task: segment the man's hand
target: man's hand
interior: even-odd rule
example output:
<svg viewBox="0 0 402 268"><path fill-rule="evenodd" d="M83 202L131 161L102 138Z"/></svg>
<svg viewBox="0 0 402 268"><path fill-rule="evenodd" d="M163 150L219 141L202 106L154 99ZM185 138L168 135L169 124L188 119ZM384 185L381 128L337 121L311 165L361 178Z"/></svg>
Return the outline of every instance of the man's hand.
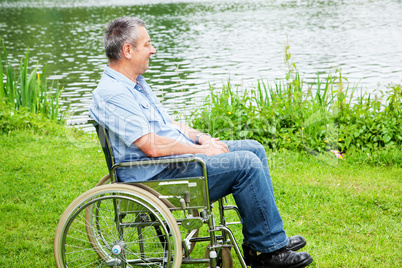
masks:
<svg viewBox="0 0 402 268"><path fill-rule="evenodd" d="M230 152L228 147L224 142L220 141L219 142L219 138L211 138L210 136L204 135L202 136L205 136L209 139L205 139L201 140L200 138L200 148L201 146L204 150L204 154L208 156L216 155L218 154Z"/></svg>

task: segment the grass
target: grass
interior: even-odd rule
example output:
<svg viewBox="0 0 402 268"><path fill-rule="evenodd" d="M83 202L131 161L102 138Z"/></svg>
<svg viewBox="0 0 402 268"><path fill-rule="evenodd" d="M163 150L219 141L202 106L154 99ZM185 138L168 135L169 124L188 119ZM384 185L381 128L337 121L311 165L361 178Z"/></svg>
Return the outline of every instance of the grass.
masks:
<svg viewBox="0 0 402 268"><path fill-rule="evenodd" d="M62 213L69 203L81 193L93 186L101 175L107 171L95 140L90 150L86 150L86 142L75 143L71 135L61 136L33 135L20 131L1 136L0 143L1 151L0 186L2 190L0 196L1 223L0 248L0 267L47 267L54 266L53 255L53 237L57 223Z"/></svg>
<svg viewBox="0 0 402 268"><path fill-rule="evenodd" d="M401 265L400 243L401 237L401 216L402 172L401 168L391 169L382 167L375 168L367 166L356 165L339 161L339 165L333 166L309 156L307 160L301 160L299 155L290 159L284 158L279 170L274 168L273 172L276 188L276 197L283 216L285 220L285 228L304 235L309 241L308 251L316 258L316 267L397 267ZM292 163L289 167L284 163Z"/></svg>
<svg viewBox="0 0 402 268"><path fill-rule="evenodd" d="M320 158L308 154L296 153L286 150L268 151L277 203L284 220L285 228L289 235L301 234L309 241L305 249L315 258L311 267L398 267L402 265L401 238L402 168L361 165L348 160L338 160L334 158ZM54 267L53 252L53 239L58 220L67 205L83 192L91 188L107 171L103 156L95 136L61 128L57 135L40 132L30 133L14 130L0 136L0 152L3 156L0 161L0 211L2 218L0 222L0 267ZM203 256L204 248L201 244L196 246L195 253ZM241 228L238 226L233 228L237 237L241 237ZM230 196L227 201L234 202Z"/></svg>

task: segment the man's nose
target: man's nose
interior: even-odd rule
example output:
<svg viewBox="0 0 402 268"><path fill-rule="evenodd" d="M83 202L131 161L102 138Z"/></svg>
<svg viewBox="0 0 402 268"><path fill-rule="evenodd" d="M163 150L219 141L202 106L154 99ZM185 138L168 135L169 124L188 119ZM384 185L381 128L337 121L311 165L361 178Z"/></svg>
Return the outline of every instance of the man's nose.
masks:
<svg viewBox="0 0 402 268"><path fill-rule="evenodd" d="M151 49L150 53L152 54L156 54L156 48L155 50L154 46L151 45Z"/></svg>

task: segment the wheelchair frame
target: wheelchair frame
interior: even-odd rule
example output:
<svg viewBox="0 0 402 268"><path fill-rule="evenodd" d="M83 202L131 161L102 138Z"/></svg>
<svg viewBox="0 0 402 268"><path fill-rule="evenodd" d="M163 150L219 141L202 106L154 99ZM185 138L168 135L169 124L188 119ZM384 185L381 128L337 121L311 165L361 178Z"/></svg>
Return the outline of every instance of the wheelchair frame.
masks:
<svg viewBox="0 0 402 268"><path fill-rule="evenodd" d="M209 263L209 267L218 267L221 263L225 268L229 268L233 266L230 250L233 247L242 267L247 268L234 235L228 226L234 224L241 224L241 220L237 222L226 222L224 212L228 210L235 210L240 220L240 214L236 206L224 206L222 198L218 200L219 220L220 224L216 225L212 202L209 201L207 170L204 160L195 156L145 160L116 163L113 155L108 130L93 121L89 121L95 126L107 164L110 173L102 178L94 188L84 193L71 203L62 216L57 227L54 244L55 258L58 267L74 267L74 263L82 263L87 257L92 263L87 265L100 265L94 267L133 267L132 265L150 267L179 267L183 264L202 264ZM199 177L163 180L156 180L131 183L116 183L116 168L146 165L180 163L184 162L196 162L202 166L203 175ZM190 255L196 242L209 242L204 258L192 259ZM206 223L208 226L209 236L198 237L198 229ZM179 229L179 224L188 231L184 240ZM184 218L177 219L172 214L182 210ZM137 229L137 236L124 230L134 227ZM146 251L149 246L152 250L156 247L155 253Z"/></svg>

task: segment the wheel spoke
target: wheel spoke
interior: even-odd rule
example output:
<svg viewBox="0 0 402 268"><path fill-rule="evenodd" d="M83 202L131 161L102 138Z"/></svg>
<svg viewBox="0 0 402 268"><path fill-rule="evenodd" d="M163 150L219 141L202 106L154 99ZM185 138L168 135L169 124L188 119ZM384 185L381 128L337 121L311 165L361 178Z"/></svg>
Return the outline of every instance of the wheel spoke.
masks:
<svg viewBox="0 0 402 268"><path fill-rule="evenodd" d="M55 244L56 262L59 267L103 267L125 263L124 267L131 267L130 263L137 263L141 266L152 267L159 264L163 267L171 267L170 258L165 257L178 255L180 259L174 258L175 265L181 261L181 238L178 226L171 213L159 199L141 194L144 190L132 190L126 186L109 185L97 187L89 191L88 196L82 195L72 203L63 215L58 227ZM116 248L117 254L111 251ZM174 236L169 232L174 231ZM108 189L113 188L114 192Z"/></svg>

